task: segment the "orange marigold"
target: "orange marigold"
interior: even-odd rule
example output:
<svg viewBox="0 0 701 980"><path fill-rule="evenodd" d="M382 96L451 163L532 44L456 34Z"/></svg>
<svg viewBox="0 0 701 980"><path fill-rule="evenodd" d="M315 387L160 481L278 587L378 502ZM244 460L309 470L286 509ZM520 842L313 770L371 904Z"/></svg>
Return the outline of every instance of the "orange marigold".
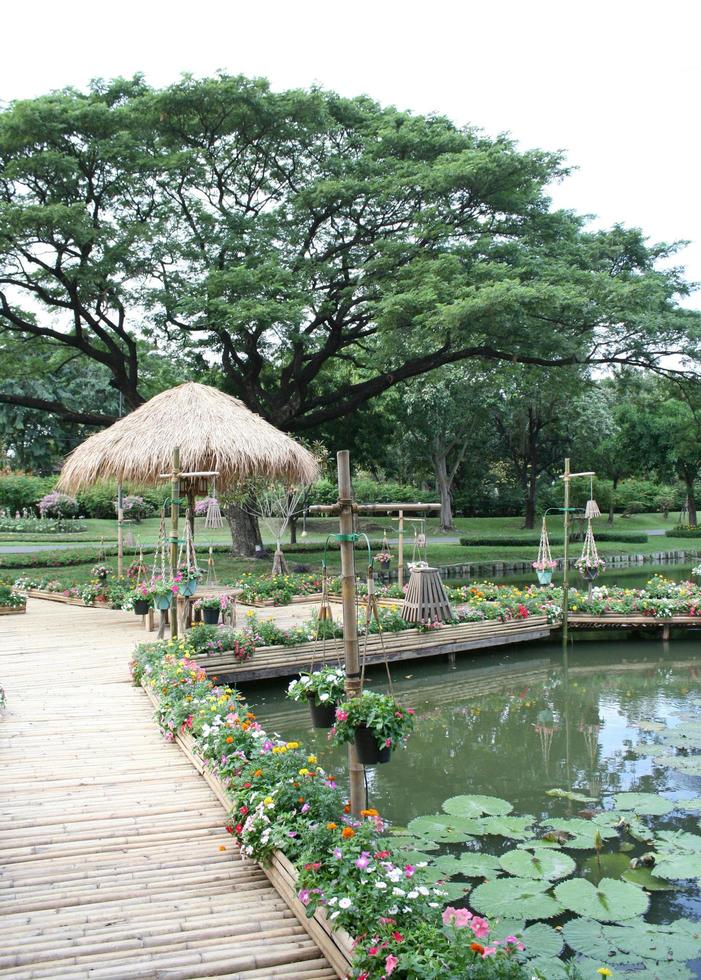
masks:
<svg viewBox="0 0 701 980"><path fill-rule="evenodd" d="M232 736L228 736L225 741L227 742L225 743L232 743L234 740Z"/></svg>
<svg viewBox="0 0 701 980"><path fill-rule="evenodd" d="M470 949L480 955L484 953L485 947L481 944L476 942L470 943Z"/></svg>
<svg viewBox="0 0 701 980"><path fill-rule="evenodd" d="M263 775L263 770L261 769L257 769L254 773L254 777L259 777Z"/></svg>
<svg viewBox="0 0 701 980"><path fill-rule="evenodd" d="M355 836L355 832L351 827L346 827L342 830L342 834L341 836L345 839L349 839Z"/></svg>
<svg viewBox="0 0 701 980"><path fill-rule="evenodd" d="M337 829L337 824L333 822L330 822L326 824L326 829L329 830L333 830Z"/></svg>
<svg viewBox="0 0 701 980"><path fill-rule="evenodd" d="M361 816L366 817L375 817L379 816L379 811L374 808L369 808L361 810Z"/></svg>

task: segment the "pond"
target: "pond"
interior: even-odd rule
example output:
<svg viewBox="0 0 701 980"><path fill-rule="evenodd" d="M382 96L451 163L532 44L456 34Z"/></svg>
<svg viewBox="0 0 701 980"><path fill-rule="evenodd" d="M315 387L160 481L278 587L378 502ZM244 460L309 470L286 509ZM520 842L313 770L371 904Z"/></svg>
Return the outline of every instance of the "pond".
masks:
<svg viewBox="0 0 701 980"><path fill-rule="evenodd" d="M617 586L628 588L642 588L654 575L660 575L673 581L695 580L691 570L699 565L699 559L694 561L682 560L675 562L649 562L621 565L610 565L600 579L601 585ZM536 582L535 574L531 572L520 573L494 574L485 577L500 584L530 585ZM577 571L572 568L569 579L570 587L581 589L587 588ZM553 578L553 584L562 585L562 572L557 570ZM458 584L457 580L446 580L447 585L452 586Z"/></svg>
<svg viewBox="0 0 701 980"><path fill-rule="evenodd" d="M563 952L585 954L584 968L617 964L615 976L676 978L701 976L701 929L692 924L701 921L701 651L697 640L662 642L623 640L574 643L565 661L559 644L537 644L489 655L460 657L454 670L445 663L403 664L393 670L395 694L417 713L417 726L406 751L396 751L390 764L367 769L369 801L386 818L415 835L398 842L437 865L436 875L450 876L453 904L474 904L462 893L488 879L480 911L496 917L496 909L516 922L543 917L572 943ZM307 707L292 704L272 685L247 692L264 726L288 738L304 738L328 770L345 780L345 751L329 748L325 732L311 730ZM587 893L560 891L558 877L591 881L611 914L598 914L598 920L624 923L628 929L600 925ZM644 930L642 914L665 949L661 963L637 953L651 938ZM646 868L631 874L630 862L654 851L663 879ZM386 676L376 669L369 678L373 689L385 690ZM546 910L548 899L538 889L552 889L562 904ZM558 977L562 968L556 960L543 975ZM551 929L532 936L547 947ZM563 860L561 874L545 850ZM668 932L660 926L682 920ZM476 795L498 798L495 802L476 799ZM492 856L473 860L475 852ZM616 886L599 883L612 878Z"/></svg>

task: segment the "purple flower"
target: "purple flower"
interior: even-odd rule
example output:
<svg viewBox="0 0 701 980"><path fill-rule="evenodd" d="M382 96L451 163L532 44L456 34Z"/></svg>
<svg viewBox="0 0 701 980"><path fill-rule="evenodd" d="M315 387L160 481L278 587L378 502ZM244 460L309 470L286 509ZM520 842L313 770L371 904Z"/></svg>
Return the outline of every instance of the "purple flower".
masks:
<svg viewBox="0 0 701 980"><path fill-rule="evenodd" d="M310 806L308 803L304 803L302 807L300 813L304 814L308 812L310 808Z"/></svg>
<svg viewBox="0 0 701 980"><path fill-rule="evenodd" d="M310 899L310 893L308 889L303 889L298 892L298 898L303 905L308 906Z"/></svg>
<svg viewBox="0 0 701 980"><path fill-rule="evenodd" d="M371 860L370 853L363 851L359 857L355 861L355 865L358 869L363 870L367 868Z"/></svg>
<svg viewBox="0 0 701 980"><path fill-rule="evenodd" d="M336 859L341 859L343 855L341 850L339 847L335 847L333 851L333 857Z"/></svg>

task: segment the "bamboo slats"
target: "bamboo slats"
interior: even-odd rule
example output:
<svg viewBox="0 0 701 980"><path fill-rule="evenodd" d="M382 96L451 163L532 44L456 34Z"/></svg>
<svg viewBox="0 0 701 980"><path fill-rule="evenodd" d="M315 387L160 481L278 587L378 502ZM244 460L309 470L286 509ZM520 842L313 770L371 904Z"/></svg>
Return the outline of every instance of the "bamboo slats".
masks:
<svg viewBox="0 0 701 980"><path fill-rule="evenodd" d="M257 863L242 860L226 831L221 801L178 748L163 741L154 722L152 705L130 682L128 665L135 643L141 638L140 621L126 613L29 600L29 616L3 621L0 674L9 704L0 728L0 974L18 980L97 978L124 980L163 977L185 980L215 976L252 980L281 977L297 980L333 980L337 973Z"/></svg>

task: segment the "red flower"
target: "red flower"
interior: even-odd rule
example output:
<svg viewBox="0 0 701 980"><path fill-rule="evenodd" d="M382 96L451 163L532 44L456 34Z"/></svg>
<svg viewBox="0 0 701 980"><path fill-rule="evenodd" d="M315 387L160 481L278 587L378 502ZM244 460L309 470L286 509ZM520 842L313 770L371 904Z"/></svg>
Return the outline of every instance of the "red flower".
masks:
<svg viewBox="0 0 701 980"><path fill-rule="evenodd" d="M399 931L393 931L392 934L393 939L398 942L402 942L404 938Z"/></svg>

